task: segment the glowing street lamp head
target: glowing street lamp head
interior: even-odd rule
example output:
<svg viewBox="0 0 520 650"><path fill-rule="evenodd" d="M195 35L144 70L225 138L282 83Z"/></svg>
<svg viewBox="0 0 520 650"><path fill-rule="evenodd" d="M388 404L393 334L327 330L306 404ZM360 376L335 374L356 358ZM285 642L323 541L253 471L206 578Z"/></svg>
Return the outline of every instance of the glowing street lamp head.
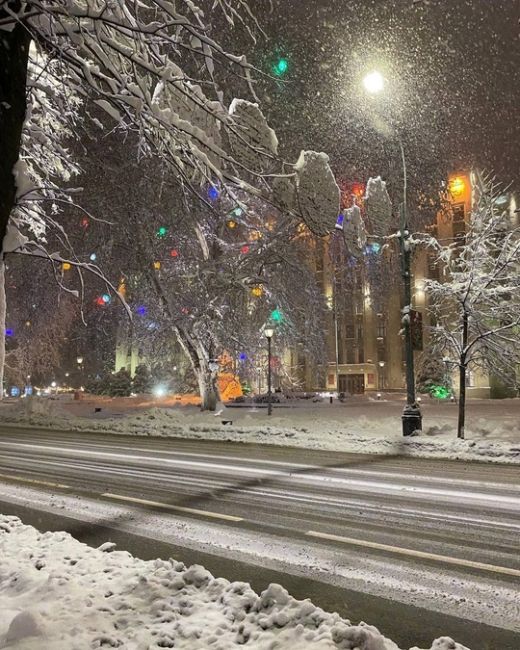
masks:
<svg viewBox="0 0 520 650"><path fill-rule="evenodd" d="M363 79L363 84L366 91L371 94L377 94L383 90L385 85L384 78L380 72L376 71L372 71L366 75Z"/></svg>

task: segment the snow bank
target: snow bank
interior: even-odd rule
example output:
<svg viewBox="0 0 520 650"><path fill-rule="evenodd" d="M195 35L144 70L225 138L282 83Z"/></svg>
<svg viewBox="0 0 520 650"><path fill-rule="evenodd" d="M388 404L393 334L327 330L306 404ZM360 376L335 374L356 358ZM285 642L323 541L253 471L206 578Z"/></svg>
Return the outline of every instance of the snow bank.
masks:
<svg viewBox="0 0 520 650"><path fill-rule="evenodd" d="M453 421L436 416L434 425L426 426L420 437L402 438L399 413L382 413L380 418L350 417L342 410L335 420L322 411L298 413L298 409L281 409L268 420L263 412L254 413L246 409L226 409L224 414L217 418L212 414L181 408L153 408L119 418L96 419L92 417L78 417L66 411L60 401L34 400L30 411L17 405L2 409L2 421L59 430L92 431L136 435L218 440L255 443L354 453L398 455L520 464L520 426L517 419L502 421L479 419L466 429L467 440L457 440ZM234 425L221 425L221 419L232 420Z"/></svg>
<svg viewBox="0 0 520 650"><path fill-rule="evenodd" d="M272 584L258 596L247 583L230 582L222 578L215 578L200 565L188 567L174 560L141 561L126 552L114 551L111 543L95 549L80 543L65 532L43 534L13 516L0 516L0 648L31 650L50 648L54 650L79 650L106 647L118 647L134 650L154 648L172 648L190 650L229 650L246 646L258 650L400 650L393 642L383 637L376 628L365 624L352 625L336 613L327 613L307 600L297 602L280 585ZM430 650L468 650L447 637L434 642Z"/></svg>

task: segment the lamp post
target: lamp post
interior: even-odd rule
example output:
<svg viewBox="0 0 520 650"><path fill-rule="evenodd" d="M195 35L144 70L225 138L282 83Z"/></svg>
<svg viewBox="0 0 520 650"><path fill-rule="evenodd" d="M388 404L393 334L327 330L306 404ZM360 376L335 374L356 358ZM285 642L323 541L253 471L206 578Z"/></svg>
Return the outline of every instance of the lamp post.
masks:
<svg viewBox="0 0 520 650"><path fill-rule="evenodd" d="M404 305L402 322L404 331L406 367L406 390L407 394L406 403L402 415L402 430L403 436L413 435L415 431L422 429L422 417L419 405L416 399L413 346L411 320L412 299L411 282L411 255L410 236L407 209L407 169L405 152L403 143L398 133L393 130L400 149L403 177L403 198L400 213L399 243L400 247ZM369 94L376 95L384 90L385 82L384 77L376 70L364 76L363 85Z"/></svg>
<svg viewBox="0 0 520 650"><path fill-rule="evenodd" d="M442 360L445 366L445 379L446 389L452 393L451 388L452 383L451 379L450 364L452 364L452 362L449 357L444 357Z"/></svg>
<svg viewBox="0 0 520 650"><path fill-rule="evenodd" d="M385 361L381 360L378 363L379 369L378 386L378 390L384 390L385 387L384 382L384 373Z"/></svg>
<svg viewBox="0 0 520 650"><path fill-rule="evenodd" d="M267 339L268 345L268 371L267 375L268 383L267 395L268 401L268 416L272 416L272 383L271 362L272 354L271 341L275 330L271 327L265 327L264 330L264 334Z"/></svg>

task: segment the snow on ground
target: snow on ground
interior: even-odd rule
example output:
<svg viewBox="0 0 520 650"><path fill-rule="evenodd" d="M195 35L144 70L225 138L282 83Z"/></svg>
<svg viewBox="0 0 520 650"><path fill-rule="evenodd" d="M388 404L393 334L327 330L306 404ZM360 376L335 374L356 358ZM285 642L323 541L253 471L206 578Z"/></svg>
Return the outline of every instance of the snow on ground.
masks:
<svg viewBox="0 0 520 650"><path fill-rule="evenodd" d="M327 546L308 536L291 538L273 531L260 534L254 528L232 527L218 520L200 521L180 513L173 516L167 512L151 512L119 500L102 500L82 495L48 492L22 485L0 483L1 498L12 504L35 509L52 517L64 516L80 522L84 530L107 523L125 539L129 536L147 538L165 544L174 544L188 552L207 554L252 566L251 571L260 566L278 573L305 578L321 584L326 591L328 585L397 602L404 606L423 609L516 632L520 632L520 605L517 585L512 582L509 587L498 575L471 575L452 566L441 567L437 564L398 562L391 556L367 554L364 548ZM342 600L340 614L348 616L348 605Z"/></svg>
<svg viewBox="0 0 520 650"><path fill-rule="evenodd" d="M56 650L84 650L105 647L117 647L129 650L151 650L158 648L230 650L247 646L256 650L399 650L395 644L381 635L375 627L363 624L355 626L335 613L328 613L306 601L296 601L280 585L272 584L259 596L247 584L214 577L201 566L194 565L188 568L174 560L142 561L125 552L115 551L109 542L96 549L79 542L66 533L42 533L15 517L0 515L0 647L15 650L40 650L47 647ZM434 642L430 650L468 650L445 637Z"/></svg>
<svg viewBox="0 0 520 650"><path fill-rule="evenodd" d="M2 421L55 429L109 432L131 435L162 436L269 444L335 451L376 454L395 454L424 457L520 463L520 400L490 401L482 400L476 416L469 419L465 440L456 439L456 405L449 405L441 410L434 405L423 405L424 429L420 436L404 439L401 433L401 400L371 403L367 400L347 406L316 404L300 407L277 407L269 419L265 409L243 408L225 408L217 415L201 412L195 407L162 408L156 405L140 411L129 400L72 402L33 399L30 405L22 401L2 407ZM233 424L223 424L222 420L231 420ZM93 413L96 406L102 409L99 413Z"/></svg>

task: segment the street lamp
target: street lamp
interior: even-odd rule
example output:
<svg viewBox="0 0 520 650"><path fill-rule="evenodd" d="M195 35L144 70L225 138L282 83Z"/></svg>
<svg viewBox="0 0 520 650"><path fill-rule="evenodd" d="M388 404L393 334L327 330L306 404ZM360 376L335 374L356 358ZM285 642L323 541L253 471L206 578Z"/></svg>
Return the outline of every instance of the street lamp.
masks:
<svg viewBox="0 0 520 650"><path fill-rule="evenodd" d="M271 327L264 327L264 334L267 339L268 345L268 372L267 376L268 380L268 389L267 393L268 403L268 416L272 416L272 397L271 364L272 351L271 346L271 341L275 330Z"/></svg>
<svg viewBox="0 0 520 650"><path fill-rule="evenodd" d="M378 377L378 388L379 390L383 390L385 388L384 375L385 361L381 360L378 363L379 368Z"/></svg>
<svg viewBox="0 0 520 650"><path fill-rule="evenodd" d="M446 388L448 391L451 387L451 378L450 365L452 362L449 357L444 357L442 360L445 366L445 380Z"/></svg>
<svg viewBox="0 0 520 650"><path fill-rule="evenodd" d="M375 70L365 75L363 79L363 84L367 92L371 94L376 94L380 92L384 89L384 78L380 72Z"/></svg>
<svg viewBox="0 0 520 650"><path fill-rule="evenodd" d="M422 417L419 405L416 399L413 347L411 320L412 299L411 280L411 254L410 235L407 210L407 167L404 146L399 134L393 129L400 150L403 174L403 196L400 213L400 222L399 239L403 285L404 308L402 321L405 339L406 377L407 400L402 415L402 428L403 436L410 436L416 431L422 429ZM376 95L384 89L384 79L380 72L374 71L364 77L363 84L369 94Z"/></svg>

